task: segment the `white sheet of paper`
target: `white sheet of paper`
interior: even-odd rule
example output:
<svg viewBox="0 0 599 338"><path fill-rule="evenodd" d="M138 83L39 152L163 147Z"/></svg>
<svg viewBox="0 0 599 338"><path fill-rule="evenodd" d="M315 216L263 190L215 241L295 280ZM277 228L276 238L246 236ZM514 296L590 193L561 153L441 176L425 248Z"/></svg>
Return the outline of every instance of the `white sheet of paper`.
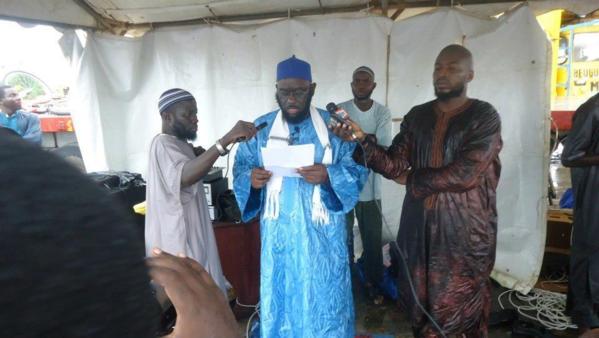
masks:
<svg viewBox="0 0 599 338"><path fill-rule="evenodd" d="M313 144L306 144L304 145L293 145L276 148L262 148L262 156L264 167L267 170L272 172L274 176L295 177L301 177L296 171L299 167L310 166L314 164L314 157L315 149Z"/></svg>

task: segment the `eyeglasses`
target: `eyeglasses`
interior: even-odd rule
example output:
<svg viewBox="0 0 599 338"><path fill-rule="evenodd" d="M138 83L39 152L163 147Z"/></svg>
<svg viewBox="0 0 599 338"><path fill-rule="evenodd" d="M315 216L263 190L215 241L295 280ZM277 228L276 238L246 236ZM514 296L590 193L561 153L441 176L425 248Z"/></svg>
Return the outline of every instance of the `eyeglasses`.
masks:
<svg viewBox="0 0 599 338"><path fill-rule="evenodd" d="M300 98L306 96L311 88L307 87L305 88L299 88L293 89L279 88L278 91L279 95L283 97L288 97L292 96L296 98Z"/></svg>

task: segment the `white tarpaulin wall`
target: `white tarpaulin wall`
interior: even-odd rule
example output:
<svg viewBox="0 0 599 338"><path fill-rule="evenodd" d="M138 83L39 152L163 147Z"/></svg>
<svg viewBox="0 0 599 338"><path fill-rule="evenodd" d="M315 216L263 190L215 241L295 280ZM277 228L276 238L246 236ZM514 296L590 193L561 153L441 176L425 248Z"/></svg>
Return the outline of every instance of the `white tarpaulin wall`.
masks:
<svg viewBox="0 0 599 338"><path fill-rule="evenodd" d="M87 170L127 170L145 173L148 146L153 136L160 131L160 120L156 106L158 96L165 90L175 86L190 90L197 97L199 112L199 137L196 143L208 146L225 133L237 119L251 120L275 108L274 91L276 63L293 54L311 63L317 88L314 103L321 108L330 101L337 102L351 98L351 73L357 66L367 65L375 70L378 85L372 98L385 103L387 65L389 64L389 105L394 117L404 116L411 106L433 99L432 74L434 58L444 45L463 41L474 53L476 74L470 90L472 96L491 102L502 115L505 146L502 153L503 169L498 202L500 220L499 241L495 276L506 286L527 290L536 280L542 257L544 238L544 196L546 192L547 173L544 149L545 125L548 112L548 46L544 35L528 8L524 7L493 22L470 17L457 10L440 10L395 23L380 17L322 17L285 20L257 26L237 25L161 29L134 40L103 35L90 35L81 63L75 94L75 125ZM383 209L395 237L403 192L398 184L386 182L384 186ZM391 37L390 63L387 62L389 33Z"/></svg>
<svg viewBox="0 0 599 338"><path fill-rule="evenodd" d="M500 156L503 165L498 192L498 211L499 215L497 257L494 274L495 279L505 286L527 292L537 279L544 250L545 236L548 151L545 142L548 130L546 126L549 110L549 71L550 47L544 33L527 7L523 7L496 20L488 20L472 17L461 11L445 9L407 19L394 24L391 35L389 98L389 106L393 112L403 115L414 105L431 100L433 96L432 75L434 61L439 51L445 46L452 43L462 43L473 52L475 76L469 87L469 95L489 102L495 106L502 119L502 134L504 146ZM384 186L383 208L390 224L398 224L400 212L399 206L406 189L398 189L389 184Z"/></svg>
<svg viewBox="0 0 599 338"><path fill-rule="evenodd" d="M145 173L148 146L153 136L160 132L160 119L157 109L158 96L165 90L174 87L186 88L196 96L199 113L199 136L197 143L206 146L210 145L230 129L238 119L252 120L276 107L275 94L276 63L294 54L312 64L313 78L317 85L314 102L322 108L330 101L348 100L352 96L350 86L352 71L365 63L384 78L387 61L387 37L391 28L391 20L377 17L294 19L256 26L203 26L195 28L162 29L135 40L102 35L90 35L82 61L77 89L75 122L87 171L107 170L128 170ZM385 83L382 79L374 98L384 102Z"/></svg>

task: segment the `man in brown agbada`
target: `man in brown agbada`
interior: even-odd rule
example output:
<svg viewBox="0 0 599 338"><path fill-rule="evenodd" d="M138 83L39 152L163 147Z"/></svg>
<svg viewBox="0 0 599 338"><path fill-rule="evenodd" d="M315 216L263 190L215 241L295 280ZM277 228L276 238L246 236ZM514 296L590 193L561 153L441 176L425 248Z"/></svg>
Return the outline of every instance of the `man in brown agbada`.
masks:
<svg viewBox="0 0 599 338"><path fill-rule="evenodd" d="M362 143L362 148L357 147L353 157L357 163L366 163L372 170L407 186L397 238L398 247L407 260L407 266L419 301L440 327L445 336L476 337L487 337L487 326L491 301L489 276L494 265L497 227L496 193L501 167L498 155L502 147L500 117L490 103L466 97L467 85L473 78L472 55L466 48L458 45L451 45L444 48L436 59L433 77L436 100L413 107L402 122L400 131L388 149L378 146L375 135L367 135L350 119L345 126L336 126L335 132L348 138L348 129L352 129L354 136ZM417 305L410 287L408 276L405 269L400 269L399 283L401 304L408 311L415 337L439 337L443 336Z"/></svg>

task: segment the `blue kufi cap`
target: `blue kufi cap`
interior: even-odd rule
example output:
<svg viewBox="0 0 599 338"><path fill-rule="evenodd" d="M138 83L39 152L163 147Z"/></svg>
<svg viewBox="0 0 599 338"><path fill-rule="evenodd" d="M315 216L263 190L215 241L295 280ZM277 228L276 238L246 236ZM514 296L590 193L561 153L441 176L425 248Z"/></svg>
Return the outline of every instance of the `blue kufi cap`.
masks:
<svg viewBox="0 0 599 338"><path fill-rule="evenodd" d="M277 65L277 81L284 79L294 78L306 80L312 82L311 72L311 68L310 64L303 60L296 58L294 54L292 57L282 61Z"/></svg>

